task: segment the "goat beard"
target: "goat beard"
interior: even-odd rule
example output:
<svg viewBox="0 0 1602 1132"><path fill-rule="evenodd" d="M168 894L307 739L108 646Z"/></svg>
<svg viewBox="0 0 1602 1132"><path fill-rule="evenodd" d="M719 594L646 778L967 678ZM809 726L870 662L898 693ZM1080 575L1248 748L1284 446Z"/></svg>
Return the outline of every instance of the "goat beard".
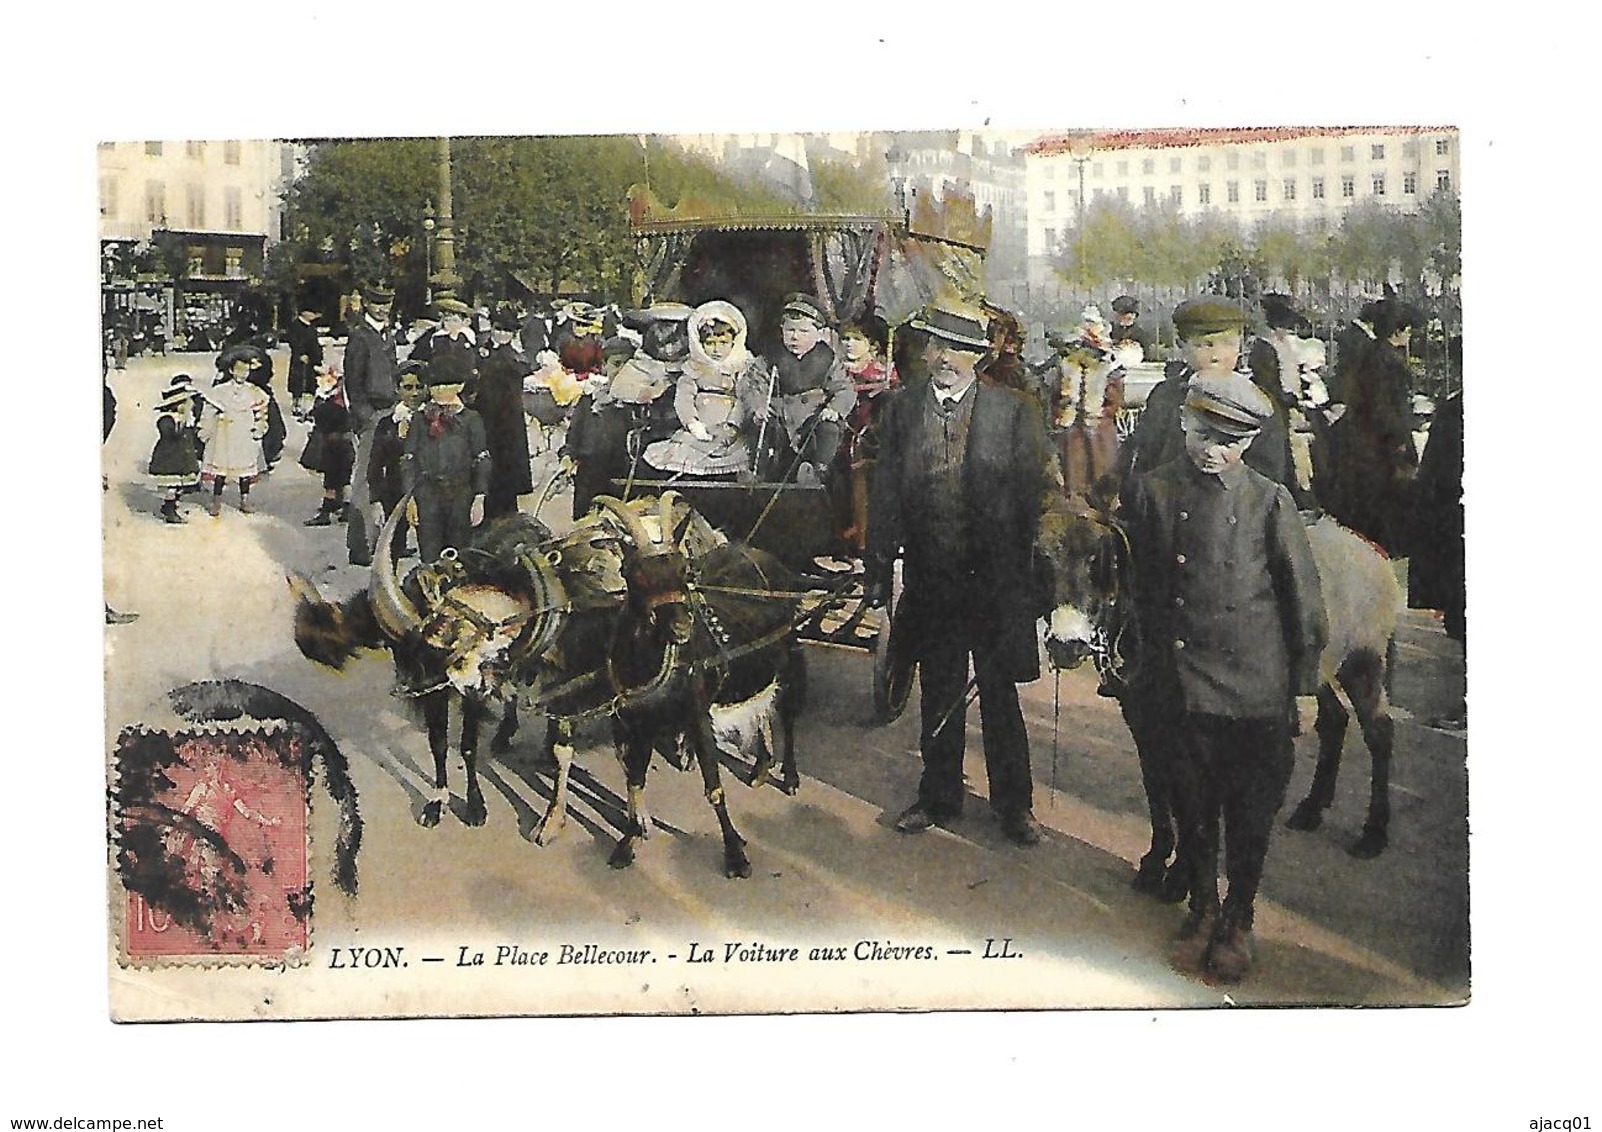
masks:
<svg viewBox="0 0 1602 1132"><path fill-rule="evenodd" d="M366 595L363 591L339 605L328 603L314 603L303 599L296 608L294 632L296 643L302 654L316 663L335 670L342 670L345 665L362 651L381 647L384 643Z"/></svg>

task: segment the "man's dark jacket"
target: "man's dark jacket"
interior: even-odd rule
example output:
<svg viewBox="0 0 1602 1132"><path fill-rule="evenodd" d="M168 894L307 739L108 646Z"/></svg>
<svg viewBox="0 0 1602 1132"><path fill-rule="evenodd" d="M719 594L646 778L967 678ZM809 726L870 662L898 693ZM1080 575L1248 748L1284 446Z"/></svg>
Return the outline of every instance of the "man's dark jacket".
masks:
<svg viewBox="0 0 1602 1132"><path fill-rule="evenodd" d="M1038 408L1023 395L976 381L965 396L974 397L961 473L963 526L943 541L960 547L961 562L929 561L930 552L915 533L928 527L927 503L909 483L916 473L923 414L934 395L930 384L900 392L886 405L881 427L881 450L870 493L869 556L882 562L904 547L906 591L897 612L897 634L906 633L912 656L922 653L922 642L957 629L994 647L997 664L1015 682L1029 682L1040 675L1035 620L1041 610L1030 562L1048 485L1048 443ZM940 585L923 584L932 575L944 579Z"/></svg>

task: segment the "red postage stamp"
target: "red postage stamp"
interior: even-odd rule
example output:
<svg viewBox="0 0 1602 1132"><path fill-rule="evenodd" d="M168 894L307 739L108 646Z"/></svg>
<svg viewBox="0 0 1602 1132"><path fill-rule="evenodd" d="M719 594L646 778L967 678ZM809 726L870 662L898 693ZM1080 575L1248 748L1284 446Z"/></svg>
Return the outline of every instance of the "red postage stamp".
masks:
<svg viewBox="0 0 1602 1132"><path fill-rule="evenodd" d="M298 728L193 731L174 734L131 729L120 737L118 753L118 863L126 894L123 916L124 955L128 961L175 957L249 957L268 960L292 958L308 949L311 896L308 855L307 786Z"/></svg>

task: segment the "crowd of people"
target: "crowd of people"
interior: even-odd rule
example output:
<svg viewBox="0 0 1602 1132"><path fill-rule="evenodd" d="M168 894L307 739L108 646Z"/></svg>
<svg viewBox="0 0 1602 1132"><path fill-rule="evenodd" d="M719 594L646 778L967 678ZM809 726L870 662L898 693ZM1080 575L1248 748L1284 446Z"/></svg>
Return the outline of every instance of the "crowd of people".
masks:
<svg viewBox="0 0 1602 1132"><path fill-rule="evenodd" d="M1115 518L1128 535L1143 642L1142 680L1119 693L1131 731L1172 745L1177 810L1196 863L1175 961L1228 982L1243 978L1253 963L1253 910L1272 825L1290 777L1296 700L1315 691L1325 617L1303 518L1325 511L1393 557L1409 557L1413 602L1444 611L1447 633L1464 640L1460 397L1441 406L1422 466L1416 449L1407 349L1421 312L1393 296L1367 304L1341 336L1334 366L1287 296L1264 296L1261 332L1250 338L1240 303L1202 295L1172 312L1179 348L1126 439L1119 430L1128 370L1154 349L1133 297L1116 298L1111 322L1089 305L1075 325L1049 337L1050 361L1027 364L1020 321L993 305L938 301L893 331L874 314L840 321L813 295L789 295L780 306L776 358L753 353L745 314L734 302L664 303L626 312L574 303L557 315L504 308L481 313L448 296L436 302L437 323L409 342L392 323L393 293L367 288L350 326L342 369L326 365L315 329L320 312L304 311L288 326L290 411L312 427L299 463L322 479L322 504L307 526L345 525L349 562L370 565L381 524L410 495L401 535L429 562L532 492L530 432L563 427L576 517L623 477L816 484L826 491L839 539L820 566L861 572L870 605L888 600L894 561L903 564L897 631L920 671L922 779L895 828L912 835L962 815L965 710L977 694L990 799L1003 836L1026 848L1040 841L1018 685L1038 678L1036 533L1053 500L1071 499ZM252 485L279 460L286 435L263 346L245 340L223 349L209 389L180 373L161 395L150 471L164 521L181 524L180 497L195 490L216 516L230 481L248 512ZM1228 895L1216 891L1221 831Z"/></svg>

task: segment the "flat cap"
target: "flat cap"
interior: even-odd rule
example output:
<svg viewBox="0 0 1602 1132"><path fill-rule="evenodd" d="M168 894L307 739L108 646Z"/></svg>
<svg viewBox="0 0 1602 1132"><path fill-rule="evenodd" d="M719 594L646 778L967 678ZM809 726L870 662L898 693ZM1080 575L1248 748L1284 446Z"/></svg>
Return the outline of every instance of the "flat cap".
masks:
<svg viewBox="0 0 1602 1132"><path fill-rule="evenodd" d="M441 314L453 314L465 317L473 313L473 309L469 305L454 298L448 297L437 299L434 304L437 311Z"/></svg>
<svg viewBox="0 0 1602 1132"><path fill-rule="evenodd" d="M1243 329L1245 320L1238 305L1225 299L1213 297L1201 297L1181 303L1173 312L1173 322L1180 337L1189 337L1229 331L1239 331Z"/></svg>
<svg viewBox="0 0 1602 1132"><path fill-rule="evenodd" d="M818 301L811 296L801 293L793 293L786 296L781 311L781 318L800 318L809 320L820 326L827 326L829 321Z"/></svg>
<svg viewBox="0 0 1602 1132"><path fill-rule="evenodd" d="M1132 296L1125 294L1117 297L1112 301L1111 308L1116 314L1139 314L1139 302Z"/></svg>
<svg viewBox="0 0 1602 1132"><path fill-rule="evenodd" d="M1267 395L1245 375L1232 372L1221 376L1210 375L1194 377L1190 382L1184 407L1187 413L1216 432L1236 438L1255 436L1274 411L1273 404Z"/></svg>
<svg viewBox="0 0 1602 1132"><path fill-rule="evenodd" d="M373 285L362 288L362 293L364 300L369 303L381 304L393 302L395 295L393 290L382 286Z"/></svg>

